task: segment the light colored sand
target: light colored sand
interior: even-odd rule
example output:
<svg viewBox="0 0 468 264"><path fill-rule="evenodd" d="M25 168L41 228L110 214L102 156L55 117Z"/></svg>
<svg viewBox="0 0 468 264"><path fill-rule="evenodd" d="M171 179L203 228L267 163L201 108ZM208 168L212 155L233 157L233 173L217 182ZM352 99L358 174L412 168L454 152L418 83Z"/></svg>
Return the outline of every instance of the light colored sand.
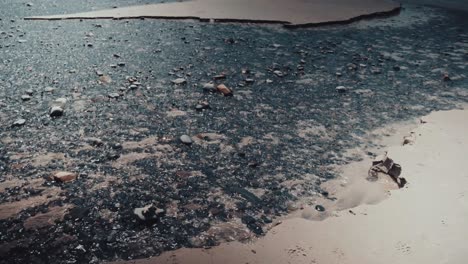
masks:
<svg viewBox="0 0 468 264"><path fill-rule="evenodd" d="M300 218L291 218L270 230L266 236L248 244L233 242L209 249L182 249L172 252L168 252L159 257L144 260L118 263L136 263L140 264L157 263L185 264L202 263L242 264L267 263L277 264L292 263L354 264L358 263L387 264L413 264L417 263L432 264L460 264L467 263L468 255L468 184L468 171L465 167L468 161L468 110L455 110L433 113L422 119L428 121L413 130L417 136L415 144L402 146L398 144L389 147L389 156L402 165L403 175L410 182L405 189L391 191L391 197L376 205L362 205L352 209L354 214L344 211L337 213L340 217L330 217L323 221L311 221ZM366 168L359 165L351 165L355 167L351 171L357 175L366 176ZM367 192L359 188L354 193Z"/></svg>
<svg viewBox="0 0 468 264"><path fill-rule="evenodd" d="M357 17L399 10L400 5L392 0L195 0L191 1L177 2L128 7L106 10L64 15L44 16L30 17L25 19L75 19L98 18L129 18L142 17L165 18L189 18L205 20L213 19L223 21L229 21L274 22L295 25L300 25L315 24L350 20Z"/></svg>

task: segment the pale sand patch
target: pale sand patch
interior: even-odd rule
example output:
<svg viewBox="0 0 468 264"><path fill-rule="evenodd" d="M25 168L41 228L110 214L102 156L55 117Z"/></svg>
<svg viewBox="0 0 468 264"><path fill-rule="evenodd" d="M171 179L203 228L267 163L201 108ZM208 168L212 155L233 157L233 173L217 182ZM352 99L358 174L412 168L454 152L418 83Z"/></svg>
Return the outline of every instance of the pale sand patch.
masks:
<svg viewBox="0 0 468 264"><path fill-rule="evenodd" d="M63 15L41 16L29 17L25 19L85 19L102 18L117 19L146 17L150 18L185 19L199 19L203 21L237 21L279 23L294 26L352 21L356 18L399 11L401 5L391 0L312 0L306 1L300 0L195 0L190 1L165 3L118 8L106 10Z"/></svg>
<svg viewBox="0 0 468 264"><path fill-rule="evenodd" d="M176 109L173 109L167 112L166 113L167 117L175 117L184 116L188 114L184 111Z"/></svg>
<svg viewBox="0 0 468 264"><path fill-rule="evenodd" d="M55 224L56 221L62 221L69 209L73 208L73 206L71 205L66 205L61 207L59 206L50 207L47 213L40 213L34 216L27 219L23 224L24 228L27 230L33 230L38 229Z"/></svg>
<svg viewBox="0 0 468 264"><path fill-rule="evenodd" d="M157 155L159 154L144 153L130 152L132 153L125 154L120 156L116 161L111 164L115 168L121 168L133 163L133 162L144 159L150 158L154 158L154 159L163 157L162 156L162 154Z"/></svg>
<svg viewBox="0 0 468 264"><path fill-rule="evenodd" d="M255 139L253 137L249 136L242 138L240 143L237 144L238 148L241 149L245 147L254 143Z"/></svg>
<svg viewBox="0 0 468 264"><path fill-rule="evenodd" d="M93 174L87 177L90 179L94 180L93 182L89 182L85 183L90 187L87 188L91 191L95 191L108 188L114 184L118 184L122 183L122 179L118 177L110 175L97 174ZM98 183L95 182L97 181Z"/></svg>
<svg viewBox="0 0 468 264"><path fill-rule="evenodd" d="M66 159L65 154L63 153L45 153L43 154L39 154L32 159L31 164L36 167L46 166L52 162L54 160L61 160L65 161Z"/></svg>
<svg viewBox="0 0 468 264"><path fill-rule="evenodd" d="M57 199L59 199L59 195L61 192L60 188L56 187L49 187L42 192L42 195L30 197L30 198L22 200L15 202L0 204L0 220L7 219L16 215L25 209L41 205Z"/></svg>
<svg viewBox="0 0 468 264"><path fill-rule="evenodd" d="M142 260L116 263L162 263L221 263L225 264L234 263L328 263L380 263L384 264L445 263L463 264L468 257L468 248L466 241L468 234L468 173L465 167L468 155L468 110L454 110L433 113L424 118L425 123L412 130L417 136L414 144L402 146L402 136L391 137L395 144L388 148L389 156L402 165L403 169L402 177L406 178L409 183L404 189L391 192L391 197L376 205L361 205L349 211L335 212L340 217L330 217L323 221L310 221L299 217L288 219L281 224L271 229L266 236L250 243L230 242L211 249L182 249L165 253L158 257ZM366 175L368 167L358 163L351 170L351 174ZM369 195L367 191L373 185L365 183L365 189L350 193ZM372 204L382 198L373 196L371 191L370 199L366 202ZM354 206L352 201L342 207ZM366 203L364 198L355 203ZM405 134L409 134L408 126L404 126L406 130ZM340 179L346 181L346 176ZM360 197L354 195L348 197Z"/></svg>
<svg viewBox="0 0 468 264"><path fill-rule="evenodd" d="M48 187L42 187L41 185L43 184L44 180L45 179L39 178L27 180L21 179L12 175L8 175L6 176L5 177L5 181L0 183L0 192L4 192L8 189L25 187L37 189L45 189Z"/></svg>

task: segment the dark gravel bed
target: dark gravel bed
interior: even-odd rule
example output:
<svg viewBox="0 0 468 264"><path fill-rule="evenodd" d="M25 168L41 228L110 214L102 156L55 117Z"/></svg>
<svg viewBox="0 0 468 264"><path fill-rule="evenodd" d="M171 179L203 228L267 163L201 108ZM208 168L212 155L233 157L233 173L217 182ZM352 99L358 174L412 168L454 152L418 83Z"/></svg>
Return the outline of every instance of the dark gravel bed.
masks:
<svg viewBox="0 0 468 264"><path fill-rule="evenodd" d="M436 9L419 9L409 6L399 17L335 27L291 30L268 26L151 20L22 21L20 17L35 14L75 12L149 1L92 1L63 7L56 1L41 1L33 5L0 3L0 169L0 263L98 263L103 260L143 258L181 247L211 246L227 239L221 234L211 235L211 227L227 222L236 222L251 233L233 237L240 240L266 233L268 225L276 218L287 213L299 198L323 195L319 184L337 176L330 167L356 161L359 157L344 155L346 150L364 144L362 137L372 130L390 123L415 118L435 110L452 109L468 100L466 69L468 65L468 22L465 15ZM61 182L50 178L58 170L76 174L75 181ZM225 96L205 83L224 84L232 91L232 96ZM50 108L59 104L64 113L57 117L50 117ZM135 215L134 209L152 205L142 219ZM185 144L179 139L187 134L192 142ZM287 182L300 181L292 188ZM417 19L423 13L428 19Z"/></svg>

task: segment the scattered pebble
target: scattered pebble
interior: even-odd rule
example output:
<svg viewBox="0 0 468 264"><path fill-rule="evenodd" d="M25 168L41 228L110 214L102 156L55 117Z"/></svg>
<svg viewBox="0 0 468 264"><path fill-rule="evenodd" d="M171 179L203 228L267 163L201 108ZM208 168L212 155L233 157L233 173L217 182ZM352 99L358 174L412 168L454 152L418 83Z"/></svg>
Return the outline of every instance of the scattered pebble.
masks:
<svg viewBox="0 0 468 264"><path fill-rule="evenodd" d="M325 211L325 208L321 205L316 205L315 208L317 211L321 212Z"/></svg>
<svg viewBox="0 0 468 264"><path fill-rule="evenodd" d="M57 106L53 106L50 108L49 115L52 117L57 117L62 116L64 111L62 107L55 105Z"/></svg>
<svg viewBox="0 0 468 264"><path fill-rule="evenodd" d="M17 120L13 122L12 126L15 127L23 126L26 122L26 120L24 119L17 119Z"/></svg>
<svg viewBox="0 0 468 264"><path fill-rule="evenodd" d="M282 71L276 70L272 72L274 73L274 74L279 77L283 77L284 75L284 73Z"/></svg>
<svg viewBox="0 0 468 264"><path fill-rule="evenodd" d="M224 74L218 74L220 75L216 75L212 78L216 80L225 79L226 77L226 75Z"/></svg>
<svg viewBox="0 0 468 264"><path fill-rule="evenodd" d="M202 102L202 103L196 105L196 107L195 107L197 111L201 111L203 110L210 109L210 105L206 102Z"/></svg>
<svg viewBox="0 0 468 264"><path fill-rule="evenodd" d="M216 92L217 90L214 84L212 83L205 83L201 85L203 86L202 87L204 91L211 92Z"/></svg>
<svg viewBox="0 0 468 264"><path fill-rule="evenodd" d="M179 85L185 84L187 82L186 79L182 78L177 78L177 79L170 81L174 84Z"/></svg>
<svg viewBox="0 0 468 264"><path fill-rule="evenodd" d="M65 183L68 182L74 181L77 177L78 175L75 173L64 171L61 171L54 173L52 176L53 179L59 182Z"/></svg>
<svg viewBox="0 0 468 264"><path fill-rule="evenodd" d="M187 135L183 135L180 137L180 141L185 144L188 145L192 144L193 142L191 138Z"/></svg>
<svg viewBox="0 0 468 264"><path fill-rule="evenodd" d="M232 90L228 88L228 87L223 84L221 84L217 86L217 90L223 94L225 96L231 96L233 95Z"/></svg>
<svg viewBox="0 0 468 264"><path fill-rule="evenodd" d="M343 86L338 86L337 88L336 86L336 91L338 91L340 93L344 93L348 91L349 89L347 87Z"/></svg>
<svg viewBox="0 0 468 264"><path fill-rule="evenodd" d="M120 97L120 94L115 92L114 93L110 93L109 92L108 97L112 99L116 99L116 98Z"/></svg>

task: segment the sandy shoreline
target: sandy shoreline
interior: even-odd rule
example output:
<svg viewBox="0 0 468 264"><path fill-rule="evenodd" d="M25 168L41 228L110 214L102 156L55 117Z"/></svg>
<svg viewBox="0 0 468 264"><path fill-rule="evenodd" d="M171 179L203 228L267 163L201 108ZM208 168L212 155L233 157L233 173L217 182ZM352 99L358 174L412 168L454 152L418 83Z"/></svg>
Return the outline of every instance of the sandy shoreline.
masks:
<svg viewBox="0 0 468 264"><path fill-rule="evenodd" d="M124 19L135 18L198 19L202 21L237 22L266 23L278 23L290 26L304 26L354 21L355 19L393 13L400 11L400 4L390 0L330 0L326 1L318 0L307 1L297 0L288 1L274 0L196 0L192 1L176 2L125 7L98 11L61 15L27 17L28 20L84 19Z"/></svg>
<svg viewBox="0 0 468 264"><path fill-rule="evenodd" d="M169 263L173 264L212 263L234 264L241 263L407 263L465 263L468 253L465 240L468 235L468 186L468 174L464 168L464 164L468 155L468 110L438 111L422 118L423 122L410 131L411 124L399 131L415 132L416 138L413 144L401 146L401 133L384 140L388 143L392 142L388 149L390 157L403 166L403 175L410 183L402 190L391 191L391 197L375 205L365 205L376 203L386 197L378 197L368 194L381 192L362 188L358 189L352 187L353 180L347 180L344 189L353 190L345 194L341 193L343 199L357 196L363 198L358 202L364 204L352 209L335 212L338 217L330 217L323 221L310 221L303 218L305 210L300 211L292 218L271 229L267 235L251 243L244 244L237 242L226 243L210 249L182 249L165 253L158 257L136 261L118 262L113 263ZM366 160L344 167L348 171L340 180L346 179L347 175L355 178L366 177ZM388 179L383 179L377 184L384 193L391 189L396 189ZM365 200L366 195L377 200Z"/></svg>

